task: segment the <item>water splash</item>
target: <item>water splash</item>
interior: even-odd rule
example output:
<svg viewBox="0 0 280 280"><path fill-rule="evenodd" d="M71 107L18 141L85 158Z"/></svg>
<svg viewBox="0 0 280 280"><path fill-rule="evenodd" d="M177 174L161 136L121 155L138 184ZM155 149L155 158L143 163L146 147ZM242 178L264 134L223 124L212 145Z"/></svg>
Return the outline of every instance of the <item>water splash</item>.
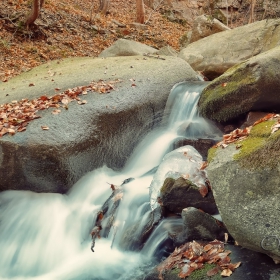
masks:
<svg viewBox="0 0 280 280"><path fill-rule="evenodd" d="M116 172L106 167L101 168L89 173L73 186L68 195L54 194L38 194L26 191L8 191L0 193L0 279L36 279L40 280L59 279L77 279L81 280L86 279L100 280L113 279L122 279L142 263L143 254L146 261L153 255L157 247L153 239L154 234L141 253L122 252L117 247L124 228L132 224L146 213L149 196L149 188L154 172L148 172L160 164L164 155L171 150L172 143L179 137L187 135L192 138L207 137L216 137L217 130L213 130L212 125L199 117L196 107L199 93L206 83L181 83L174 87L168 100L164 119L161 127L147 136L139 145L128 161L122 172ZM111 193L108 183L119 185L128 177L135 177L134 181L123 186L124 194L114 227L107 239L101 239L96 242L95 253L90 252L90 231L94 223L95 216ZM158 237L158 241L163 240L164 236ZM160 235L166 235L164 230Z"/></svg>

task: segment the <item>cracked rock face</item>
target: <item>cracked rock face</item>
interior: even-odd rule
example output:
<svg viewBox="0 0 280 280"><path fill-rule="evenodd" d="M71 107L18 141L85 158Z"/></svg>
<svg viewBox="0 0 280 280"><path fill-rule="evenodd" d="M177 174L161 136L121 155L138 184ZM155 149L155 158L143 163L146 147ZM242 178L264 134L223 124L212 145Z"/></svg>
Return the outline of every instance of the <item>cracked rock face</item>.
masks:
<svg viewBox="0 0 280 280"><path fill-rule="evenodd" d="M219 76L232 66L254 56L269 50L280 45L280 19L274 20L265 20L246 25L230 30L217 33L190 44L179 53L179 57L185 60L197 71L201 71L207 78L211 80Z"/></svg>
<svg viewBox="0 0 280 280"><path fill-rule="evenodd" d="M55 95L55 87L63 90L77 86L88 85L92 81L121 79L123 81L116 85L116 90L106 94L88 93L84 98L88 103L82 106L74 102L69 103L68 110L62 109L60 114L56 115L51 114L51 109L39 111L41 118L30 122L25 132L18 132L14 136L6 135L0 139L0 191L11 189L18 190L30 190L40 192L67 192L72 185L86 173L106 164L109 168L118 169L122 167L139 140L155 126L157 125L162 116L166 101L171 89L175 84L184 80L197 80L197 73L184 61L175 57L166 57L162 60L140 56L133 57L87 58L74 58L57 61L37 67L0 85L0 104L7 103L25 98L32 99L45 95ZM49 69L58 74L52 77L48 73ZM49 130L43 131L41 126L48 126ZM30 82L36 86L29 87ZM134 83L130 79L135 79Z"/></svg>

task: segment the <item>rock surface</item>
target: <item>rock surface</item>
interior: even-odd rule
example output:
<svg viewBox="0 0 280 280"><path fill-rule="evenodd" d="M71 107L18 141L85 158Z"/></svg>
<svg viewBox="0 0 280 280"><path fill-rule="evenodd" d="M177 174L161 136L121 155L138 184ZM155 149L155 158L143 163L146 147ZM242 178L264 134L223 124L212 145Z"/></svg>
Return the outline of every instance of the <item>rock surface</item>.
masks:
<svg viewBox="0 0 280 280"><path fill-rule="evenodd" d="M146 53L151 54L152 54L158 51L157 49L151 47L141 43L131 40L124 39L120 39L115 42L108 48L103 51L99 54L99 57L106 57L127 56L131 56L142 55Z"/></svg>
<svg viewBox="0 0 280 280"><path fill-rule="evenodd" d="M228 69L236 64L241 62L251 57L271 49L280 45L280 19L276 19L274 20L265 20L246 25L227 31L217 33L190 44L179 53L179 57L185 60L197 71L201 71L205 76L211 80L221 75Z"/></svg>
<svg viewBox="0 0 280 280"><path fill-rule="evenodd" d="M250 111L264 111L268 112L280 110L280 94L279 90L280 86L280 46L260 54L232 67L221 76L213 81L204 88L198 104L200 113L205 117L220 122L225 122L243 116Z"/></svg>
<svg viewBox="0 0 280 280"><path fill-rule="evenodd" d="M174 84L183 80L197 80L196 74L187 63L180 59L173 57L167 57L163 60L139 56L135 57L103 58L71 58L42 65L28 72L14 78L5 83L0 84L1 104L24 98L33 99L45 95L55 95L55 87L63 90L77 86L86 85L93 81L122 79L122 82L115 85L116 89L109 94L90 93L83 97L88 103L82 106L74 102L70 102L68 110L64 110L58 115L51 114L51 110L40 111L41 118L30 122L25 132L17 133L13 136L6 135L0 139L0 190L14 189L29 190L40 192L67 192L72 185L87 172L105 164L110 167L116 169L121 168L137 143L150 129L157 125L156 119L160 120L170 91ZM48 126L49 130L45 131L41 129L42 125ZM30 82L35 85L30 87ZM132 86L133 82L137 86Z"/></svg>
<svg viewBox="0 0 280 280"><path fill-rule="evenodd" d="M211 241L216 239L223 241L225 240L225 234L227 231L223 224L210 215L193 207L189 207L182 210L183 228L182 232L175 236L174 239L176 246L179 246L187 242L195 240L206 240Z"/></svg>
<svg viewBox="0 0 280 280"><path fill-rule="evenodd" d="M280 180L279 182L280 170L279 158L280 154L280 130L271 135L271 126L277 122L272 120L263 122L253 127L248 138L240 142L233 143L225 148L212 148L210 151L211 157L207 157L210 162L207 168L207 173L211 183L216 203L223 221L229 232L240 245L246 248L264 253L272 257L277 260L280 260L280 254L278 241L280 236L279 206ZM270 236L277 236L273 239L272 243ZM235 145L240 145L238 150Z"/></svg>
<svg viewBox="0 0 280 280"><path fill-rule="evenodd" d="M165 179L164 183L160 191L160 197L162 202L162 206L166 212L170 213L181 213L184 208L190 207L194 207L202 210L207 213L212 214L217 214L218 211L214 199L213 194L210 190L204 198L195 184L188 180L181 177L177 179L169 178Z"/></svg>

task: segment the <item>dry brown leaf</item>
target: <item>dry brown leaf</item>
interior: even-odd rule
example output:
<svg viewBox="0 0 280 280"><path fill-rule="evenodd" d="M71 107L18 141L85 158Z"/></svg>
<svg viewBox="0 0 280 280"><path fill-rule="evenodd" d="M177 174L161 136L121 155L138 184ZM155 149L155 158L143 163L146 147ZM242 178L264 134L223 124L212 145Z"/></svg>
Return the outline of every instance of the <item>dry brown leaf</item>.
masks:
<svg viewBox="0 0 280 280"><path fill-rule="evenodd" d="M221 276L224 276L229 277L232 273L233 272L229 269L225 269L221 272Z"/></svg>

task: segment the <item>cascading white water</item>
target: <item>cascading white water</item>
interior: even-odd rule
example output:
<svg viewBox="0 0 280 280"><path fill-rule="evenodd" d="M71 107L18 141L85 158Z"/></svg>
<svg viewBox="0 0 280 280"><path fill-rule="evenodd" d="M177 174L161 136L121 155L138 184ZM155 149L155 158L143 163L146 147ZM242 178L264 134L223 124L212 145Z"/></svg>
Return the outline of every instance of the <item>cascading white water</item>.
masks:
<svg viewBox="0 0 280 280"><path fill-rule="evenodd" d="M147 172L159 165L165 154L169 151L174 140L187 133L190 138L208 137L213 138L216 134L210 124L198 116L196 106L200 91L205 85L201 83L181 84L174 86L167 104L166 115L170 116L162 127L148 135L139 145L128 161L122 172L116 172L106 167L98 169L88 174L73 186L72 190L67 195L55 194L38 194L26 191L7 191L0 193L0 279L62 279L97 279L123 279L143 261L141 253L129 252L124 252L118 249L118 243L122 234L122 228L126 225L141 218L149 200L149 187L153 178L152 172ZM96 242L93 254L89 248L91 243L90 231L94 223L95 216L111 193L108 183L119 185L128 177L134 177L134 180L124 186L124 196L119 207L116 222L107 239L101 239ZM144 259L151 257L151 249ZM142 255L148 250L146 245Z"/></svg>

